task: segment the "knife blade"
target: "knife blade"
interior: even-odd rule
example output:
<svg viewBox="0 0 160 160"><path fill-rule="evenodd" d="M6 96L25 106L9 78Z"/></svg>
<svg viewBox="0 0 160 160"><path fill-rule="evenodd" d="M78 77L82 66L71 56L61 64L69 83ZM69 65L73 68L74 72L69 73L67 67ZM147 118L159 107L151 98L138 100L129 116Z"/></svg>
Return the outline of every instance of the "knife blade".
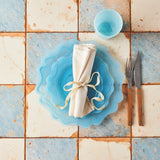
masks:
<svg viewBox="0 0 160 160"><path fill-rule="evenodd" d="M142 77L141 70L141 56L140 52L138 52L135 63L135 78L134 76L135 81L135 85L139 90L141 87L142 79L141 81Z"/></svg>
<svg viewBox="0 0 160 160"><path fill-rule="evenodd" d="M142 93L141 86L142 80L141 65L141 55L139 51L138 52L137 57L135 63L135 74L134 78L135 82L135 86L137 87L137 94L138 110L138 120L139 126L143 126L142 117Z"/></svg>

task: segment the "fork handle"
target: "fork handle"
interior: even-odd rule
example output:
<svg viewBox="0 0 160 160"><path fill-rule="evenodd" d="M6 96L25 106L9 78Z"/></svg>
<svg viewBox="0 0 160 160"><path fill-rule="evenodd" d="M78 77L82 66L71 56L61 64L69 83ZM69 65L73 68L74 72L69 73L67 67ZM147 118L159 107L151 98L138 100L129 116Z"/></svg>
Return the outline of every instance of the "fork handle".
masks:
<svg viewBox="0 0 160 160"><path fill-rule="evenodd" d="M141 89L137 89L137 94L138 108L138 122L139 126L143 126L142 117L142 90Z"/></svg>
<svg viewBox="0 0 160 160"><path fill-rule="evenodd" d="M128 126L131 126L132 124L132 89L129 88L128 91Z"/></svg>

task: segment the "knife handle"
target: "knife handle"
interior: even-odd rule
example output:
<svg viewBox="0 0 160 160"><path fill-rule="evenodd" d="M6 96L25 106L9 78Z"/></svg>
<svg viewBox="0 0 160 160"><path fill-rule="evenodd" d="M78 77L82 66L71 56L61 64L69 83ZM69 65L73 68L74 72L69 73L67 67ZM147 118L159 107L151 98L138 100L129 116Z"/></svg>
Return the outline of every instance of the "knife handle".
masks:
<svg viewBox="0 0 160 160"><path fill-rule="evenodd" d="M137 94L138 108L138 120L139 126L143 126L142 119L142 93L141 89L137 89Z"/></svg>
<svg viewBox="0 0 160 160"><path fill-rule="evenodd" d="M131 126L132 124L132 89L128 89L128 126Z"/></svg>

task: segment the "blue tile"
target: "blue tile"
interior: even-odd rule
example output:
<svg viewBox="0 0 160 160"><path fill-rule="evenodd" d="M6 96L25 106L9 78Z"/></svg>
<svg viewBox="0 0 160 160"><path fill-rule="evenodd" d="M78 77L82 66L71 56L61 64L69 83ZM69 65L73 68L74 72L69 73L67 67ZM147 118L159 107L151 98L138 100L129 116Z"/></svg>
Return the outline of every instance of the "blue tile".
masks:
<svg viewBox="0 0 160 160"><path fill-rule="evenodd" d="M21 86L12 86L8 87L4 86L0 86L0 137L23 137L24 135L24 125L23 121L24 121L23 113L24 107L24 92L22 84Z"/></svg>
<svg viewBox="0 0 160 160"><path fill-rule="evenodd" d="M0 0L0 31L23 31L25 30L24 26L25 22L25 0Z"/></svg>
<svg viewBox="0 0 160 160"><path fill-rule="evenodd" d="M60 43L61 42L71 39L77 39L77 33L29 33L27 37L28 41L27 50L27 79L30 85L31 84L36 84L37 80L37 69L39 68L43 58L44 57L51 52L52 52L56 45Z"/></svg>
<svg viewBox="0 0 160 160"><path fill-rule="evenodd" d="M142 52L142 79L143 83L153 83L160 82L160 44L160 33L140 33L136 34L132 34L131 39L132 37L132 42L131 40L132 46L132 55L134 59L137 54L138 50Z"/></svg>
<svg viewBox="0 0 160 160"><path fill-rule="evenodd" d="M97 13L104 9L108 8L109 9L114 9L118 11L121 15L124 23L122 31L129 30L130 26L129 17L129 1L127 0L120 1L110 0L80 0L80 10L79 25L80 31L94 31L94 19Z"/></svg>
<svg viewBox="0 0 160 160"><path fill-rule="evenodd" d="M160 138L135 138L134 140L133 138L132 145L132 154L133 160L160 160Z"/></svg>
<svg viewBox="0 0 160 160"><path fill-rule="evenodd" d="M97 126L92 126L86 129L87 128L80 128L80 137L106 137L110 136L117 137L124 137L128 136L128 135L130 132L130 128L126 126L123 124L119 125L114 122L110 116L108 116L102 123L101 125Z"/></svg>
<svg viewBox="0 0 160 160"><path fill-rule="evenodd" d="M37 159L46 160L75 160L77 155L77 152L76 148L77 144L76 143L76 139L68 139L62 138L64 139L59 139L53 138L55 139L49 138L42 139L42 138L40 139L27 139L27 142L26 147L27 145L27 150L26 154L27 156L27 160L39 160Z"/></svg>

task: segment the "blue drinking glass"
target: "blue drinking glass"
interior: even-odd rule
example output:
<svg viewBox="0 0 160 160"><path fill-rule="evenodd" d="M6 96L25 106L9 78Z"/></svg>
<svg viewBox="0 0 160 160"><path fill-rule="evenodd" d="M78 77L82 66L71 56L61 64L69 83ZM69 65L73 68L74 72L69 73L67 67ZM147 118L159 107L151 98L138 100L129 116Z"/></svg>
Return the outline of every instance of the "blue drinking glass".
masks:
<svg viewBox="0 0 160 160"><path fill-rule="evenodd" d="M108 39L113 37L117 35L121 30L123 25L123 21L122 18L118 12L112 9L105 9L101 11L96 15L96 16L94 20L94 26L96 34L100 37L104 39Z"/></svg>

